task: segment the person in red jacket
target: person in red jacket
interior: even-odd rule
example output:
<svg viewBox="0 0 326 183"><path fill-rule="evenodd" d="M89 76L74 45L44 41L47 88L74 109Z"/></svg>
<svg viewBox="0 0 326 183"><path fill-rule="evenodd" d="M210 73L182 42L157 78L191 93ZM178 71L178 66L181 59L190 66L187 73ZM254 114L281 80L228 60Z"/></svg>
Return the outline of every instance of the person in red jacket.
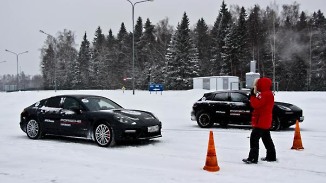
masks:
<svg viewBox="0 0 326 183"><path fill-rule="evenodd" d="M270 129L272 125L272 113L274 105L274 96L272 90L271 92L272 83L271 79L263 77L255 80L253 89L251 90L250 99L250 103L253 109L251 122L252 124L252 131L250 137L250 151L247 159L243 159L243 163L244 162L249 164L258 162L259 152L259 139L261 138L266 149L266 157L260 160L267 161L276 161L276 153L274 144L270 133Z"/></svg>

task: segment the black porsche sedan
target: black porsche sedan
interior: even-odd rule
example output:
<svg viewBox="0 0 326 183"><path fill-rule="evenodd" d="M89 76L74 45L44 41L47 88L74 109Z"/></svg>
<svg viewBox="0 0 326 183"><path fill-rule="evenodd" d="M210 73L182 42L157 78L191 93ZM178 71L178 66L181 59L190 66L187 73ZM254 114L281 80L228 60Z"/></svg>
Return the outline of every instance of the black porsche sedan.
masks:
<svg viewBox="0 0 326 183"><path fill-rule="evenodd" d="M223 127L230 125L228 124L239 125L251 125L251 117L252 109L250 105L249 96L250 91L246 90L230 90L228 91L220 91L205 93L203 97L193 104L191 114L191 118L193 121L197 121L197 123L200 127L205 128L212 127L216 123ZM282 129L287 128L295 124L297 119L301 123L304 119L302 109L292 104L280 102L274 102L273 115L272 130L278 130Z"/></svg>
<svg viewBox="0 0 326 183"><path fill-rule="evenodd" d="M101 96L89 95L60 95L41 100L24 109L22 113L21 112L20 124L21 129L26 133L29 138L36 139L43 137L45 135L54 135L74 137L80 137L93 140L100 146L104 147L113 145L118 141L130 140L149 139L161 137L161 131L162 125L158 118L150 112L138 110L133 110L125 109L116 103L109 99Z"/></svg>

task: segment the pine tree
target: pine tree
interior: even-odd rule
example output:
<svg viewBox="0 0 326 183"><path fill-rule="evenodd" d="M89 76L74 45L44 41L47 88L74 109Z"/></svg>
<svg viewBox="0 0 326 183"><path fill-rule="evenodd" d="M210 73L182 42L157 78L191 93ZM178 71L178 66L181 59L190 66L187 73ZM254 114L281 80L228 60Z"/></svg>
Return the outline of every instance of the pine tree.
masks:
<svg viewBox="0 0 326 183"><path fill-rule="evenodd" d="M325 83L326 77L326 19L322 12L318 9L317 13L314 13L311 20L312 24L312 30L313 30L310 34L311 57L310 68L309 68L311 77L310 84L310 90L325 90L326 86L326 81Z"/></svg>
<svg viewBox="0 0 326 183"><path fill-rule="evenodd" d="M81 89L85 89L90 88L89 83L90 83L89 78L90 75L89 70L91 58L90 42L88 41L86 32L85 32L82 43L81 44L78 55L77 63L75 65L75 73L76 71L75 79L74 83L75 81L76 88Z"/></svg>
<svg viewBox="0 0 326 183"><path fill-rule="evenodd" d="M292 85L291 90L297 91L304 90L306 87L307 82L303 82L301 81L306 81L307 75L307 65L303 58L302 57L298 55L294 55L294 61L295 61L291 69L293 74L292 82L291 82L293 86Z"/></svg>
<svg viewBox="0 0 326 183"><path fill-rule="evenodd" d="M49 44L47 49L43 48L42 51L41 58L42 56L41 66L41 70L43 79L43 83L44 89L54 89L55 75L55 68L53 67L55 64L55 55L54 51L53 44Z"/></svg>
<svg viewBox="0 0 326 183"><path fill-rule="evenodd" d="M280 64L277 58L279 54L278 55L279 52L275 50L279 45L276 45L277 32L279 28L279 21L276 16L277 16L276 8L273 4L274 8L267 7L266 11L262 12L261 27L262 36L260 37L264 38L264 40L261 47L260 48L260 53L261 51L260 58L261 58L259 64L259 71L262 77L270 77L272 80L274 76L274 66L275 68L275 74L277 78L281 78L279 74L277 74L276 69ZM275 78L276 83L279 80Z"/></svg>
<svg viewBox="0 0 326 183"><path fill-rule="evenodd" d="M134 35L135 53L134 73L135 77L135 85L139 88L143 89L142 86L142 80L144 79L142 75L142 72L144 68L144 54L142 51L141 37L143 36L143 26L142 19L143 18L139 17L135 26Z"/></svg>
<svg viewBox="0 0 326 183"><path fill-rule="evenodd" d="M106 44L104 33L103 35L102 30L99 26L95 32L95 36L93 42L92 52L92 56L90 66L90 77L91 81L90 84L91 88L103 89L107 86L105 84L106 82L106 78L105 74L106 74L105 70L106 66L106 61L104 56L105 50L105 42Z"/></svg>
<svg viewBox="0 0 326 183"><path fill-rule="evenodd" d="M137 22L135 26L134 33L134 39L136 43L139 42L141 37L143 33L143 26L142 19L140 16L137 20Z"/></svg>
<svg viewBox="0 0 326 183"><path fill-rule="evenodd" d="M192 78L199 76L199 64L198 51L193 42L190 36L189 21L185 12L181 22L182 23L178 25L177 30L173 39L172 40L167 52L167 79L168 83L167 84L167 88L180 90L181 89L190 89L192 86Z"/></svg>
<svg viewBox="0 0 326 183"><path fill-rule="evenodd" d="M110 28L109 33L106 40L107 42L107 43L106 46L107 44L108 49L112 49L116 42L116 39L113 34L111 29Z"/></svg>
<svg viewBox="0 0 326 183"><path fill-rule="evenodd" d="M123 82L125 78L131 78L133 77L132 68L132 41L132 37L128 34L126 29L124 23L122 23L119 31L117 37L117 58L113 64L113 68L115 69L115 77L113 78L116 78L114 85L115 88L122 88L123 85L127 88L131 88L132 84L132 80L127 80Z"/></svg>
<svg viewBox="0 0 326 183"><path fill-rule="evenodd" d="M223 50L225 45L225 39L228 34L229 34L230 30L231 15L223 0L222 2L221 9L212 29L211 34L212 39L211 54L211 58L210 60L212 64L211 71L210 70L211 75L224 75L223 71L222 66L226 64L222 62L224 61L222 57Z"/></svg>
<svg viewBox="0 0 326 183"><path fill-rule="evenodd" d="M72 73L74 62L77 62L77 51L75 47L75 36L73 32L65 29L63 32L59 32L59 35L57 39L58 40L57 47L56 58L57 64L56 62L57 67L56 72L57 81L57 85L58 89L71 89L71 82L73 79L73 71Z"/></svg>
<svg viewBox="0 0 326 183"><path fill-rule="evenodd" d="M155 77L154 82L159 83L166 83L166 63L167 65L166 58L166 53L174 31L174 28L170 25L169 24L168 18L166 18L158 22L154 28L154 32L157 44L156 51L157 65L155 69L158 73L152 77Z"/></svg>
<svg viewBox="0 0 326 183"><path fill-rule="evenodd" d="M221 54L222 63L221 68L221 75L228 75L226 76L234 75L234 68L236 65L237 64L233 62L238 60L236 59L237 53L236 54L237 49L236 34L236 27L235 25L231 26L231 24L228 28L227 34L225 36Z"/></svg>
<svg viewBox="0 0 326 183"><path fill-rule="evenodd" d="M113 34L111 29L110 29L106 40L107 42L106 46L107 48L106 56L107 64L107 77L108 79L106 84L109 89L117 89L117 83L118 79L116 75L117 70L116 70L115 66L116 64L116 60L118 60L117 45L117 41ZM120 88L119 86L118 88Z"/></svg>
<svg viewBox="0 0 326 183"><path fill-rule="evenodd" d="M155 69L157 61L156 54L156 49L157 45L155 36L154 31L154 27L149 19L147 19L144 26L144 31L142 37L141 37L138 45L140 50L139 51L138 75L139 77L137 78L138 84L142 89L144 89L148 88L148 84L154 81L152 76L155 76L156 72L156 69Z"/></svg>
<svg viewBox="0 0 326 183"><path fill-rule="evenodd" d="M208 27L204 19L202 17L197 23L194 31L195 33L194 40L198 49L198 55L200 59L200 75L203 76L209 76L211 67L210 60L211 55L210 54L211 38L210 36Z"/></svg>
<svg viewBox="0 0 326 183"><path fill-rule="evenodd" d="M252 9L248 19L248 32L251 43L251 46L253 51L252 55L255 61L255 59L257 59L255 55L255 51L256 53L258 52L257 47L258 47L259 31L260 19L259 14L260 8L256 6L255 6L253 10Z"/></svg>
<svg viewBox="0 0 326 183"><path fill-rule="evenodd" d="M245 79L245 73L249 71L249 67L247 66L250 60L250 53L249 44L248 31L247 20L246 22L247 15L246 11L243 6L241 8L238 20L236 27L236 38L235 40L237 45L237 49L236 53L237 57L237 61L236 59L234 64L238 66L235 69L235 75L239 77L240 81L244 81Z"/></svg>
<svg viewBox="0 0 326 183"><path fill-rule="evenodd" d="M305 12L303 11L302 11L299 17L299 20L296 25L297 29L297 31L301 31L307 29L308 25L307 17Z"/></svg>

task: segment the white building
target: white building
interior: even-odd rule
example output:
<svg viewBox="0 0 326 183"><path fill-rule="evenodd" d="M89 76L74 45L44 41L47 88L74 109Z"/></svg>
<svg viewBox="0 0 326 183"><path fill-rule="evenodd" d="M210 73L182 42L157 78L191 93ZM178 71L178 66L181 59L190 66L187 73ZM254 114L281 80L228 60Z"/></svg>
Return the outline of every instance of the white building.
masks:
<svg viewBox="0 0 326 183"><path fill-rule="evenodd" d="M251 61L250 64L250 72L248 73L246 73L246 88L251 88L253 87L253 83L256 78L260 78L260 74L258 73L256 73L256 61Z"/></svg>
<svg viewBox="0 0 326 183"><path fill-rule="evenodd" d="M193 78L193 89L198 89L217 90L238 90L239 88L239 78L236 76L209 76L205 77L199 77Z"/></svg>

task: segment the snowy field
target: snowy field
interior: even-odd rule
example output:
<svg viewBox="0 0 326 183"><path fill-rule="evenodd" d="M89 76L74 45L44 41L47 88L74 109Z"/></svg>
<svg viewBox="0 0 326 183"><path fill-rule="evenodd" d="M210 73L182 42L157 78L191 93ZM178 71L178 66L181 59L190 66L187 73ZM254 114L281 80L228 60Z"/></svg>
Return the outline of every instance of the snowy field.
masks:
<svg viewBox="0 0 326 183"><path fill-rule="evenodd" d="M278 162L260 162L249 165L242 163L242 159L247 157L249 150L249 136L251 131L247 129L234 128L222 129L217 126L209 129L200 129L195 122L190 120L190 112L193 103L203 95L204 90L175 91L165 91L163 95L136 90L136 95L132 95L132 91L101 91L44 91L0 93L0 183L95 183L99 182L124 183L128 182L141 183L159 183L238 182L244 183L260 182L264 183L285 182L305 183L310 181L318 183L326 182L326 92L278 92L275 96L276 100L295 104L304 110L305 122L300 123L302 142L305 149L301 151L291 150L294 134L294 126L284 131L272 132L272 137L276 146ZM23 108L41 99L58 94L77 93L102 95L112 99L124 107L152 111L162 122L163 126L162 133L163 137L153 140L148 143L133 143L123 144L110 148L101 148L91 141L63 138L47 138L39 140L29 140L19 127L19 116ZM215 145L220 171L211 173L203 170L205 164L209 134L211 129L214 133ZM265 150L261 142L260 157L265 157Z"/></svg>

